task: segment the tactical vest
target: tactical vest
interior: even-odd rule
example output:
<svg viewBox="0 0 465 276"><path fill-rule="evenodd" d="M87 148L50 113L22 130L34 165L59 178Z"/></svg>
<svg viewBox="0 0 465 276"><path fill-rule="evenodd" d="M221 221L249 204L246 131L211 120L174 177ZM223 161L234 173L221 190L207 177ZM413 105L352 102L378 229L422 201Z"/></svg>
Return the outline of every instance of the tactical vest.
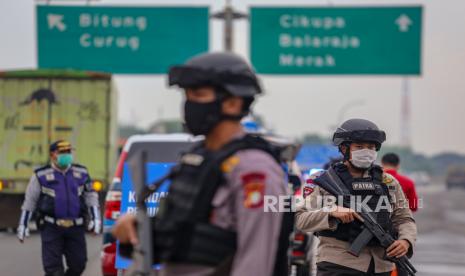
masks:
<svg viewBox="0 0 465 276"><path fill-rule="evenodd" d="M41 216L47 215L59 219L74 219L84 217L87 213L83 196L85 186L89 179L89 175L86 168L82 166L73 164L65 173L63 173L53 168L49 165L35 170L35 173L39 182L41 190L37 210Z"/></svg>
<svg viewBox="0 0 465 276"><path fill-rule="evenodd" d="M196 147L189 153L182 156L180 164L171 171L171 183L168 195L160 203L159 211L154 219L154 263L160 263L165 262L198 264L217 267L232 260L236 249L236 232L218 227L210 223L210 217L212 209L211 202L219 186L225 184L225 179L220 167L223 161L240 150L249 149L258 149L266 152L275 158L279 162L278 152L262 138L246 134L243 138L232 141L217 152L208 151L201 145ZM280 243L277 255L281 254L277 260L286 259L287 246L289 234L292 229L292 221L283 217L283 223L287 226L282 228L280 239L284 241ZM283 264L276 262L276 266Z"/></svg>
<svg viewBox="0 0 465 276"><path fill-rule="evenodd" d="M386 184L384 184L382 179L383 171L381 167L374 165L369 170L369 177L365 178L353 178L348 169L343 163L337 163L332 166L332 168L337 175L342 181L352 196L359 196L361 202L365 202L368 207L373 211L372 213L376 219L377 223L387 232L394 236L396 236L390 217L391 212L384 207L390 207L389 205L391 201L388 188ZM361 221L355 220L350 223L339 223L335 231L325 230L317 232L318 236L333 237L342 241L353 242L363 229ZM370 246L380 246L379 242L375 237L367 244ZM367 201L364 200L369 196L371 198ZM317 184L319 179L314 179ZM377 211L377 207L381 207Z"/></svg>

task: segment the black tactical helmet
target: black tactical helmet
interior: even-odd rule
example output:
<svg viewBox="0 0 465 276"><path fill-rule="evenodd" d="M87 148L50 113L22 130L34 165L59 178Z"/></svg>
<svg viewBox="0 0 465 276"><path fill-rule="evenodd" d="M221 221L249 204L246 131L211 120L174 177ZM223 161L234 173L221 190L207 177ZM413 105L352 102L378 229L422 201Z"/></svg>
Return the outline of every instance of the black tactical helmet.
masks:
<svg viewBox="0 0 465 276"><path fill-rule="evenodd" d="M363 119L351 119L346 121L339 127L338 127L333 136L333 141L334 145L339 146L346 143L357 142L372 142L376 144L377 151L381 148L381 144L386 140L386 136L385 132L379 129L376 124L370 121Z"/></svg>
<svg viewBox="0 0 465 276"><path fill-rule="evenodd" d="M183 65L175 66L170 69L169 74L169 85L177 85L182 88L204 86L212 86L224 90L232 95L240 97L248 97L252 98L256 95L262 93L259 82L254 72L245 60L237 55L230 53L206 53L194 57L190 59Z"/></svg>

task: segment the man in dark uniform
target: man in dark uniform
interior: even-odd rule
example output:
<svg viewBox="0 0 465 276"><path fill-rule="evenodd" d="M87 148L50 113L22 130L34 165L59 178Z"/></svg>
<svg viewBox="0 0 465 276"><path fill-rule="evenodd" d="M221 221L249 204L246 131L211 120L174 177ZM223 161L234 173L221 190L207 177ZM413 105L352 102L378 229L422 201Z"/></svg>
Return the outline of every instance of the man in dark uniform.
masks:
<svg viewBox="0 0 465 276"><path fill-rule="evenodd" d="M51 164L37 169L31 178L27 189L17 232L18 239L23 242L28 233L28 224L33 212L37 211L37 223L40 230L42 243L42 259L45 276L79 276L84 271L87 259L85 235L85 224L88 220L88 230L99 234L101 225L98 201L98 194L93 190L90 176L86 168L80 165L72 163L73 159L71 143L60 140L50 145L50 152ZM63 254L66 258L67 270L65 274L62 258Z"/></svg>
<svg viewBox="0 0 465 276"><path fill-rule="evenodd" d="M287 194L284 173L279 164L278 158L270 144L256 136L245 134L240 122L241 118L248 114L255 96L261 92L261 87L252 69L242 58L230 53L210 53L193 57L185 65L172 68L169 75L170 85L176 85L184 89L185 94L184 116L187 128L193 135L205 135L205 141L190 152L182 156L180 166L173 172L168 196L160 204L159 212L154 221L154 246L155 261L165 264L162 275L234 275L238 276L257 275L287 275L287 245L292 222L283 227L283 223L289 217L282 213L264 212L264 195L279 197ZM114 234L123 245L121 249L125 248L124 244L144 242L138 240L135 229L135 216L126 215L120 218L113 230Z"/></svg>
<svg viewBox="0 0 465 276"><path fill-rule="evenodd" d="M414 243L416 239L417 229L399 183L390 175L384 172L380 166L374 164L377 157L377 153L385 139L385 133L370 121L362 119L352 119L343 123L334 133L333 142L339 149L344 158L342 162L332 164L327 171L317 173L310 178L304 186L305 203L298 207L296 214L296 226L303 231L315 232L320 240L317 257L317 276L338 275L370 275L389 276L394 267L392 262L384 257L398 258L405 255L412 256ZM381 227L393 236L396 240L386 251L375 238L371 239L358 256L353 255L348 252L349 246L363 230L360 217L354 210L340 206L336 199L326 201L327 205L321 203L332 197L328 192L318 185L322 179L331 179L329 185L342 187L358 202L367 206Z"/></svg>

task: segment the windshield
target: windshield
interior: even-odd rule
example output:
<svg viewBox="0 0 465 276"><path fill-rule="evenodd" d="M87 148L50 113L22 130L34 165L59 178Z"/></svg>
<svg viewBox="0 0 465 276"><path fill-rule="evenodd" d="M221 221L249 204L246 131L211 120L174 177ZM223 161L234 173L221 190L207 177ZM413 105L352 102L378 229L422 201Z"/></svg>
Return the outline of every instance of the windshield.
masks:
<svg viewBox="0 0 465 276"><path fill-rule="evenodd" d="M151 163L170 163L179 161L181 154L187 151L192 147L194 143L185 141L187 142L137 142L132 145L131 146L126 160L130 159L132 155L139 151L143 150L148 153L147 157L148 159L147 161Z"/></svg>

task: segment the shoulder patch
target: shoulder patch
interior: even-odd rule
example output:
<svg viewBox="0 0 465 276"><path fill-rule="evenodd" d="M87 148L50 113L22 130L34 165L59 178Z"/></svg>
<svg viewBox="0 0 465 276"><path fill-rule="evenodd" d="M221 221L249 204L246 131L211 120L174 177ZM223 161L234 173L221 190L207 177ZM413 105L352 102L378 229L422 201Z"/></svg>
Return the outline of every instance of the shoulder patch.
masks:
<svg viewBox="0 0 465 276"><path fill-rule="evenodd" d="M392 175L385 173L383 173L383 183L386 184L390 184L394 181L394 177Z"/></svg>
<svg viewBox="0 0 465 276"><path fill-rule="evenodd" d="M304 198L312 194L315 188L315 185L313 179L309 178L308 178L305 183L302 190L302 194Z"/></svg>
<svg viewBox="0 0 465 276"><path fill-rule="evenodd" d="M308 176L307 179L306 179L302 189L302 194L304 198L312 194L313 193L316 186L316 184L314 181L314 180L322 175L324 171L317 171Z"/></svg>
<svg viewBox="0 0 465 276"><path fill-rule="evenodd" d="M55 174L54 176L53 172L45 174L46 180L47 181L54 181L55 179Z"/></svg>
<svg viewBox="0 0 465 276"><path fill-rule="evenodd" d="M265 184L266 174L259 172L251 172L253 173L243 174L245 175L241 176L244 196L243 204L245 208L257 208L262 206L264 202Z"/></svg>
<svg viewBox="0 0 465 276"><path fill-rule="evenodd" d="M223 163L221 165L221 171L224 173L228 173L232 171L239 163L240 162L240 158L238 156L234 155L223 161Z"/></svg>

